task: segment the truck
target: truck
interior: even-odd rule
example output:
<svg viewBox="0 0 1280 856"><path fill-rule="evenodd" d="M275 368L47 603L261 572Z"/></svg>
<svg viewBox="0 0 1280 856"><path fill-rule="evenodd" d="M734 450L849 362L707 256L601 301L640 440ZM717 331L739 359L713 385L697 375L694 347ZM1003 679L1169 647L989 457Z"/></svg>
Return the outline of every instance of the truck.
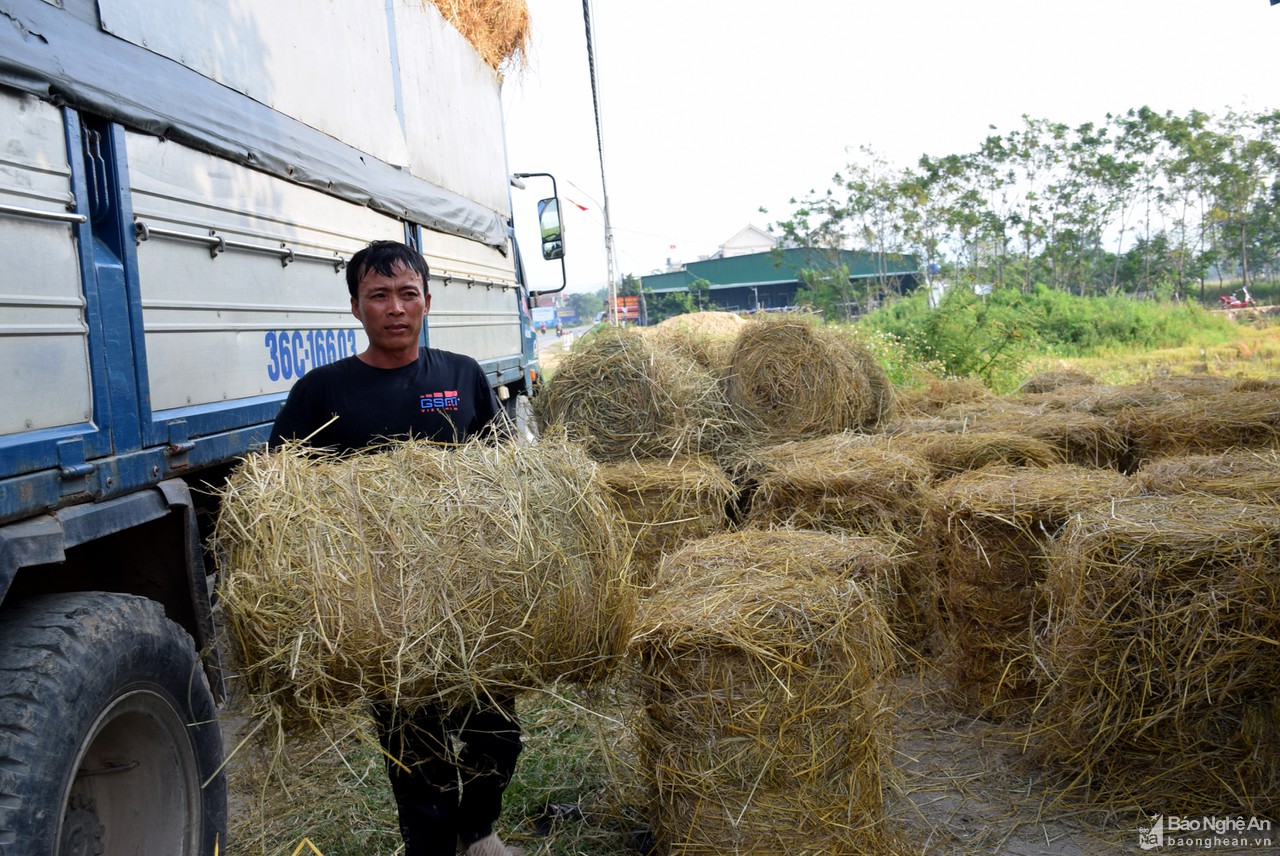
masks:
<svg viewBox="0 0 1280 856"><path fill-rule="evenodd" d="M433 4L414 0L271 0L0 0L0 400L0 843L0 856L98 854L211 854L226 851L227 797L219 713L228 693L217 641L215 564L207 549L222 481L243 455L260 448L292 383L314 367L360 352L367 342L351 311L342 273L352 254L373 239L401 239L428 259L433 303L422 344L475 356L508 409L533 392L539 372L522 261L512 235L512 184L503 137L500 76ZM563 239L557 219L543 223L543 259L562 258Z"/></svg>

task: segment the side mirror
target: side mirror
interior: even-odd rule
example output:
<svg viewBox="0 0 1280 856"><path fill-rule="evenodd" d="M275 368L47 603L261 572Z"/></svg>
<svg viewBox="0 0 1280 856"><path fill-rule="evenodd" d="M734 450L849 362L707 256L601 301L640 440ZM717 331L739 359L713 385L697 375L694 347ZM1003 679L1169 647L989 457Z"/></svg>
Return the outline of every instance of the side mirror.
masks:
<svg viewBox="0 0 1280 856"><path fill-rule="evenodd" d="M559 213L558 198L552 197L537 201L537 206L541 235L542 257L547 260L555 260L562 259L564 255L564 245L563 232Z"/></svg>

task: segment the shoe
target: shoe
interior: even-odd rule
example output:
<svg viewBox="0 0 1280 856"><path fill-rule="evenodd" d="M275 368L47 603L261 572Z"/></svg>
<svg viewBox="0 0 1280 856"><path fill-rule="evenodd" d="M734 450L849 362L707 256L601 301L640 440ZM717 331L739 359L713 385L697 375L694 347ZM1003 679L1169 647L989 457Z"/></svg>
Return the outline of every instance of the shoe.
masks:
<svg viewBox="0 0 1280 856"><path fill-rule="evenodd" d="M504 844L495 832L491 834L470 844L465 851L466 856L523 856L523 850Z"/></svg>

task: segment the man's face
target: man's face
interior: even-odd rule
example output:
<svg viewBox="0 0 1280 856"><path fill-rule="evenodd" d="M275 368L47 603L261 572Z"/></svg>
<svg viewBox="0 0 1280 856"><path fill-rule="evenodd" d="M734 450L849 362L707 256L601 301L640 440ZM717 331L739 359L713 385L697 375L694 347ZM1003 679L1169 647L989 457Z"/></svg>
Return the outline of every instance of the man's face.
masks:
<svg viewBox="0 0 1280 856"><path fill-rule="evenodd" d="M370 268L359 282L356 298L351 302L352 314L360 320L370 341L369 351L374 355L416 357L419 338L424 318L429 312L431 294L426 294L421 275L402 265L398 265L391 276L385 276Z"/></svg>

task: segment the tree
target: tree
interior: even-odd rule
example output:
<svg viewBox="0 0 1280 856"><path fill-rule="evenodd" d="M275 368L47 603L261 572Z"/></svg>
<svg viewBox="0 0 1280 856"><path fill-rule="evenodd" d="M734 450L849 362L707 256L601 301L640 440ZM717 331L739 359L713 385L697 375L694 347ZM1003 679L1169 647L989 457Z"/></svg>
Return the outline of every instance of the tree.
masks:
<svg viewBox="0 0 1280 856"><path fill-rule="evenodd" d="M803 284L797 291L795 301L801 305L810 305L821 311L826 319L840 318L849 321L856 313L857 301L853 294L847 267L841 265L834 268L818 270L804 269L800 274Z"/></svg>
<svg viewBox="0 0 1280 856"><path fill-rule="evenodd" d="M598 293L571 293L565 298L565 303L572 308L582 322L589 322L594 320L597 314L604 309L604 298Z"/></svg>
<svg viewBox="0 0 1280 856"><path fill-rule="evenodd" d="M711 282L703 278L696 278L689 285L688 292L695 311L701 311L714 309L710 294Z"/></svg>

